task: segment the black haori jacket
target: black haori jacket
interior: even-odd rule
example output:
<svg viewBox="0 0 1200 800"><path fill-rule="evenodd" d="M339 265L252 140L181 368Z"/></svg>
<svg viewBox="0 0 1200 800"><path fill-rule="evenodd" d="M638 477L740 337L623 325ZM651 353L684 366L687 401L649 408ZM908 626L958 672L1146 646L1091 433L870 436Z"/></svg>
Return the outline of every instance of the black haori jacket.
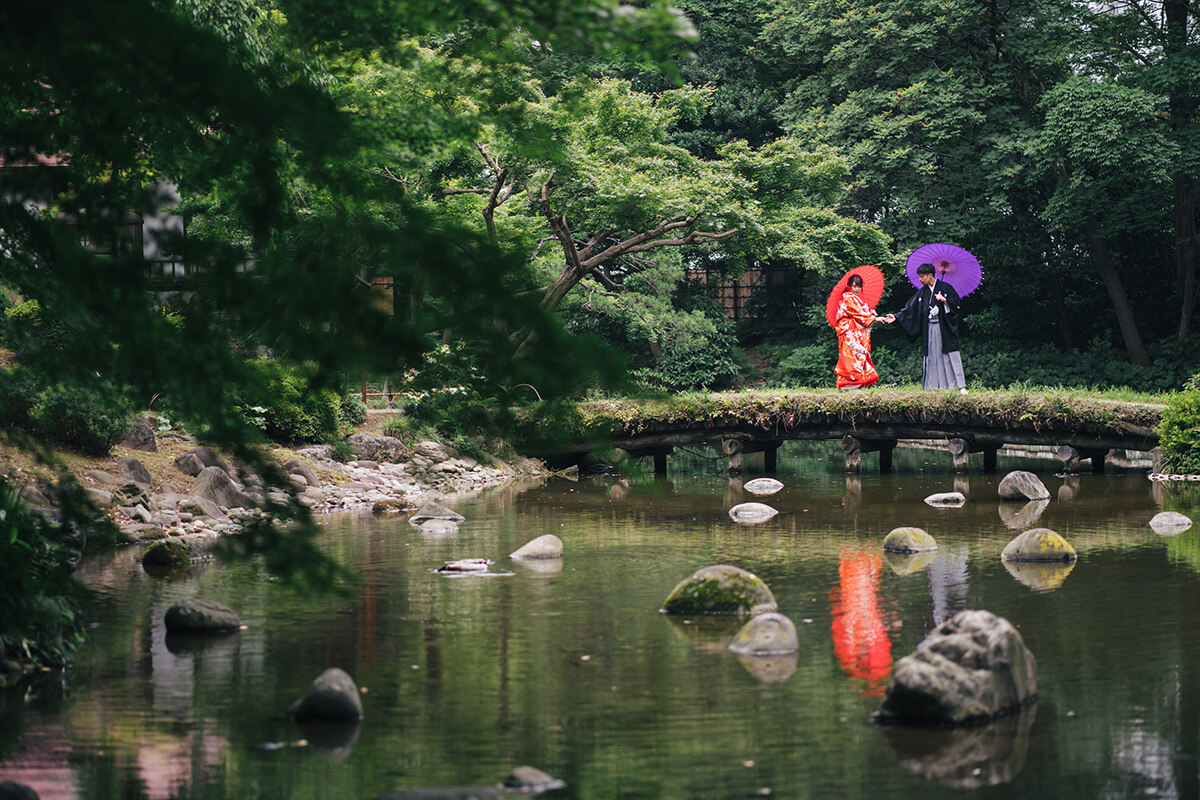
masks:
<svg viewBox="0 0 1200 800"><path fill-rule="evenodd" d="M927 329L930 307L935 301L932 297L939 292L945 295L946 302L940 304L939 317L943 353L951 353L959 350L959 313L960 297L951 285L938 279L932 287L922 286L905 305L903 309L895 314L897 324L912 341L919 337L924 351L928 355L928 344Z"/></svg>

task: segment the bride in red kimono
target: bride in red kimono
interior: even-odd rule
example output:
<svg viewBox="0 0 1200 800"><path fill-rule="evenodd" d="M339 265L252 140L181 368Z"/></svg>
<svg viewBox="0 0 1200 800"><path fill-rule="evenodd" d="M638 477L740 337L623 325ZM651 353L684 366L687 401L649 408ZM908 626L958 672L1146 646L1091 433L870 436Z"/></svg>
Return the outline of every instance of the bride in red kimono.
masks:
<svg viewBox="0 0 1200 800"><path fill-rule="evenodd" d="M863 281L860 275L850 275L838 310L834 327L837 333L839 358L835 370L838 389L856 389L869 386L879 381L879 376L871 359L870 327L877 322L888 322L885 318L877 316L861 297Z"/></svg>

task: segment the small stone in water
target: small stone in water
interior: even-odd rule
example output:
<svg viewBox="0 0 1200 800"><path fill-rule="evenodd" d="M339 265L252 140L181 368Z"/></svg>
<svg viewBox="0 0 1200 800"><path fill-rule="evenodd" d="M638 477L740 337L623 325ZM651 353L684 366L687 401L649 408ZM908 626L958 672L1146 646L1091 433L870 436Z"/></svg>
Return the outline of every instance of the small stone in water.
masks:
<svg viewBox="0 0 1200 800"><path fill-rule="evenodd" d="M476 571L486 571L488 566L493 562L489 560L480 558L472 558L470 559L462 559L445 563L438 571L449 572Z"/></svg>

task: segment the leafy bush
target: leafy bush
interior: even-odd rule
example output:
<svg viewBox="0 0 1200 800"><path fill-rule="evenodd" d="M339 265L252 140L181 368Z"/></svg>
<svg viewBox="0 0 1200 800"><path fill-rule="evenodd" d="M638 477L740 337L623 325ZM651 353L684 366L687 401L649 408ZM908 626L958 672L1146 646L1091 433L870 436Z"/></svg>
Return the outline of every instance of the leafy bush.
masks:
<svg viewBox="0 0 1200 800"><path fill-rule="evenodd" d="M102 385L85 387L76 385L58 384L46 388L39 395L35 404L29 411L29 419L34 432L51 441L77 449L86 454L100 456L107 455L129 427L132 411L127 402L117 394L113 387Z"/></svg>
<svg viewBox="0 0 1200 800"><path fill-rule="evenodd" d="M1157 429L1164 459L1164 467L1171 472L1200 474L1200 373L1187 380L1184 390L1170 397Z"/></svg>
<svg viewBox="0 0 1200 800"><path fill-rule="evenodd" d="M20 428L28 429L32 424L30 412L36 404L43 387L32 374L18 366L11 369L0 369L0 422Z"/></svg>
<svg viewBox="0 0 1200 800"><path fill-rule="evenodd" d="M62 320L44 311L36 300L28 300L7 308L3 311L3 341L20 356L27 356L39 350L61 350L66 340L67 330Z"/></svg>
<svg viewBox="0 0 1200 800"><path fill-rule="evenodd" d="M357 454L353 446L347 440L338 440L332 443L331 458L340 463L344 463L357 459Z"/></svg>
<svg viewBox="0 0 1200 800"><path fill-rule="evenodd" d="M351 426L356 426L361 425L367 420L367 407L359 395L349 394L341 397L340 414L341 421L345 424Z"/></svg>
<svg viewBox="0 0 1200 800"><path fill-rule="evenodd" d="M250 396L243 395L241 407L257 425L261 418L261 428L272 441L286 444L321 441L330 441L336 436L342 404L337 393L329 389L314 389L311 378L303 366L294 366L261 357L253 363L263 374L264 380L257 383L255 393Z"/></svg>

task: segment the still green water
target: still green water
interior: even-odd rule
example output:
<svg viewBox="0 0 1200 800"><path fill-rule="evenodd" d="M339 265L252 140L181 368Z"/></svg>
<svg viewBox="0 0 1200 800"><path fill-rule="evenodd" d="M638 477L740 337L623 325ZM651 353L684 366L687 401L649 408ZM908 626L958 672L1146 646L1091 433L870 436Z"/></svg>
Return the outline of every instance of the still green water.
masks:
<svg viewBox="0 0 1200 800"><path fill-rule="evenodd" d="M820 798L995 797L1050 798L1197 797L1200 793L1200 528L1169 539L1153 534L1146 522L1164 508L1194 514L1190 488L1151 483L1141 470L1056 478L1056 462L1001 459L1000 475L1017 467L1038 472L1053 496L1038 521L996 498L997 475L954 478L947 453L897 450L894 473L846 477L836 448L796 444L781 453L783 492L758 499L719 473L720 461L673 459L671 479L622 482L610 476L503 489L451 504L468 517L458 534L428 538L401 519L354 515L329 518L325 546L362 578L349 597L310 597L291 594L253 565L204 565L177 579L153 579L140 570L136 549L91 557L79 574L94 590L92 642L69 675L44 680L0 710L0 780L19 780L51 798L371 798L386 790L453 785L495 785L514 765L532 764L568 782L546 798ZM882 729L872 724L893 660L907 654L935 625L963 608L985 608L1014 622L1038 660L1041 701L1029 713L983 728L955 732ZM799 630L801 650L795 659L746 660L726 650L737 621L667 618L657 610L674 585L694 570L717 562L739 565L763 577ZM280 714L328 666L344 667L366 691L362 725L332 734L300 729ZM250 628L231 637L181 642L166 639L161 618L171 604L191 595L217 600L237 610ZM1012 536L1038 524L1062 532L1080 553L1074 568L1010 573L998 556ZM942 547L927 565L885 561L879 544L898 525L922 526ZM505 555L544 532L561 536L567 552L561 563L513 564ZM448 577L431 571L449 559L494 558L493 577ZM737 525L725 512L748 500L766 501L781 513L762 525ZM962 509L931 509L923 497L958 488L971 499ZM266 752L260 744L309 742Z"/></svg>

